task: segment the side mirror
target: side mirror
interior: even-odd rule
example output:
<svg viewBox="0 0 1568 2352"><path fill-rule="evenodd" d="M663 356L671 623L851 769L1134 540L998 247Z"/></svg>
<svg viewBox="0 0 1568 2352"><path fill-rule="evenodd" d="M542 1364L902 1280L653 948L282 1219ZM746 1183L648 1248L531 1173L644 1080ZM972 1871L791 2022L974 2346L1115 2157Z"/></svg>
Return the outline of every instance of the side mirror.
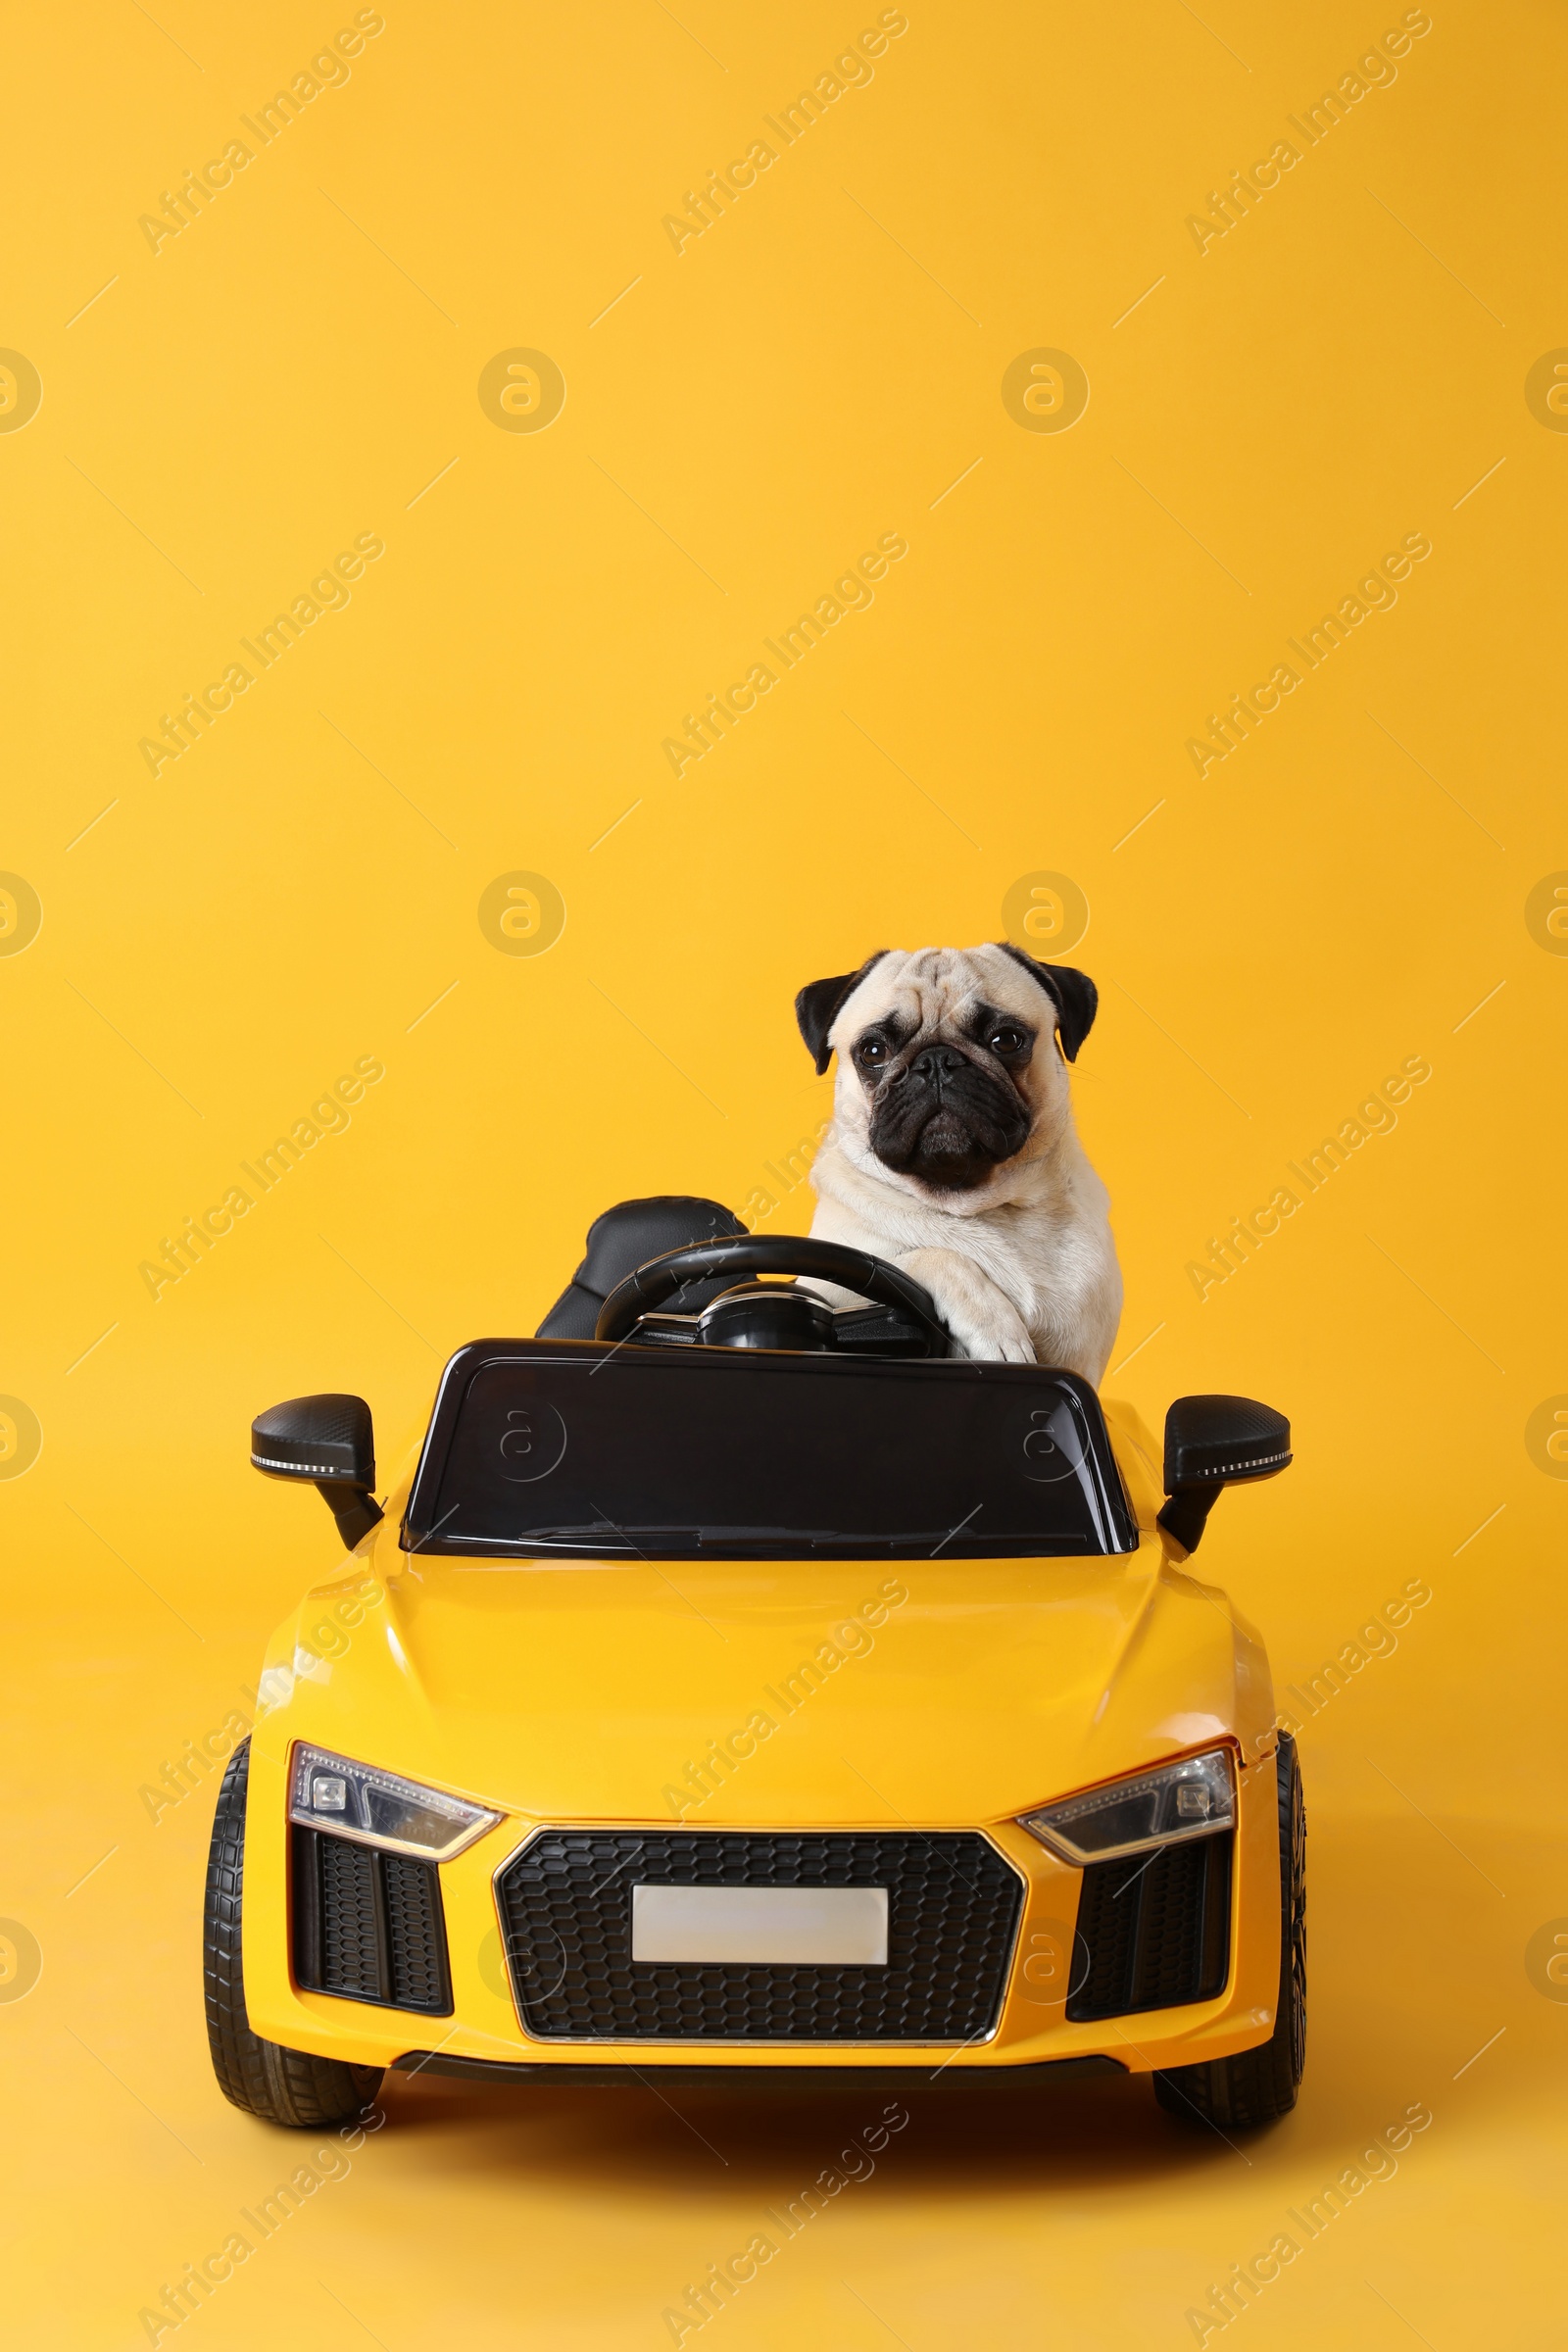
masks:
<svg viewBox="0 0 1568 2352"><path fill-rule="evenodd" d="M374 1469L372 1417L368 1405L357 1396L326 1394L286 1400L258 1416L252 1424L251 1464L268 1476L314 1483L332 1512L346 1547L351 1549L384 1515L373 1498Z"/></svg>
<svg viewBox="0 0 1568 2352"><path fill-rule="evenodd" d="M1173 1401L1166 1418L1164 1444L1164 1483L1168 1497L1157 1521L1191 1554L1200 1542L1209 1511L1224 1485L1274 1477L1291 1463L1290 1423L1283 1414L1256 1400L1227 1396L1192 1396Z"/></svg>

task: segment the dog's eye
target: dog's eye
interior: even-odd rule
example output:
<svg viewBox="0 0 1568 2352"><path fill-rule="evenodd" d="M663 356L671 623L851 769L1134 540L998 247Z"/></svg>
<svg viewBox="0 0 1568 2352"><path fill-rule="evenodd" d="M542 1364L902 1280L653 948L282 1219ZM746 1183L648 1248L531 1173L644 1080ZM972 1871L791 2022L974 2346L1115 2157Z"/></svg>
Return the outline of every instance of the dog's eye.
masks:
<svg viewBox="0 0 1568 2352"><path fill-rule="evenodd" d="M993 1032L989 1040L990 1050L1001 1056L1015 1054L1023 1048L1026 1042L1023 1033L1015 1027L1004 1026Z"/></svg>
<svg viewBox="0 0 1568 2352"><path fill-rule="evenodd" d="M856 1050L858 1058L863 1062L878 1065L885 1061L888 1050L885 1041L876 1037L870 1037L861 1041Z"/></svg>

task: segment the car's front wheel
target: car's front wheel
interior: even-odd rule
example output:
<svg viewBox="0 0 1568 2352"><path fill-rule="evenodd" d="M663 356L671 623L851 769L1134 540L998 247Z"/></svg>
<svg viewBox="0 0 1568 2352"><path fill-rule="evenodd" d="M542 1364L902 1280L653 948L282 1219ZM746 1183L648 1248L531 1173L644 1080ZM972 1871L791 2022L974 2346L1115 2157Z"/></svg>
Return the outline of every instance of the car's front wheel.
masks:
<svg viewBox="0 0 1568 2352"><path fill-rule="evenodd" d="M1303 2068L1306 2020L1305 1964L1304 1807L1295 1739L1281 1733L1277 1756L1281 1897L1281 1969L1274 2030L1267 2042L1225 2058L1155 2072L1152 2082L1160 2105L1189 2123L1243 2130L1273 2123L1294 2108Z"/></svg>
<svg viewBox="0 0 1568 2352"><path fill-rule="evenodd" d="M225 1769L219 1794L207 1873L204 1923L205 2004L212 2060L220 2087L231 2103L271 2123L314 2130L344 2122L363 2113L372 2101L383 2078L383 2069L353 2065L265 2041L251 2031L245 2007L241 1943L244 1843L249 1755L248 1740L236 1748Z"/></svg>

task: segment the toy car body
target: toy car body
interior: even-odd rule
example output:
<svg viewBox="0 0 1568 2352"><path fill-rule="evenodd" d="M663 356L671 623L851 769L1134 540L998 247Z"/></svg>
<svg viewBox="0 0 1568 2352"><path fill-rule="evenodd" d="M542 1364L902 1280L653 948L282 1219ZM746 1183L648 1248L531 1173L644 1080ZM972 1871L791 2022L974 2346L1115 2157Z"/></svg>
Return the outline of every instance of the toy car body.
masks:
<svg viewBox="0 0 1568 2352"><path fill-rule="evenodd" d="M275 2122L317 2125L359 2107L387 2067L516 2080L731 2075L753 2083L826 2069L1021 2082L1088 2072L1152 2074L1166 2106L1230 2127L1270 2120L1295 2101L1304 2020L1300 1793L1257 1634L1184 1565L1221 1482L1272 1473L1290 1459L1282 1417L1238 1398L1184 1399L1167 1428L1166 1501L1138 1420L1065 1371L946 1358L928 1298L893 1269L813 1244L730 1237L643 1265L598 1315L601 1337L474 1342L447 1364L422 1446L378 1511L366 1407L353 1397L300 1399L256 1423L258 1466L321 1485L353 1553L310 1592L270 1644L255 1733L224 1778L209 1877L208 1996L215 2064L227 2096ZM724 1283L765 1269L830 1278L875 1303L836 1318L808 1293Z"/></svg>

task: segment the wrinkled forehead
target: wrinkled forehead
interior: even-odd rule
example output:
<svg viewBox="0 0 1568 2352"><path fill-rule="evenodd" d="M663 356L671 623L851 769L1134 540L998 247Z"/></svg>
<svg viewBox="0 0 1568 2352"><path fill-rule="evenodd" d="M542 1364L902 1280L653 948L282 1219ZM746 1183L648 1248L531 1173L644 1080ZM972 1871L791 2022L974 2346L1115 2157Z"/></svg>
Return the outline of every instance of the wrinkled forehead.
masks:
<svg viewBox="0 0 1568 2352"><path fill-rule="evenodd" d="M985 946L967 950L933 948L886 955L846 1002L834 1025L834 1038L852 1039L875 1022L892 1018L905 1032L921 1033L961 1028L979 1006L1011 1013L1037 1029L1054 1021L1054 1007L1038 983L999 947Z"/></svg>

